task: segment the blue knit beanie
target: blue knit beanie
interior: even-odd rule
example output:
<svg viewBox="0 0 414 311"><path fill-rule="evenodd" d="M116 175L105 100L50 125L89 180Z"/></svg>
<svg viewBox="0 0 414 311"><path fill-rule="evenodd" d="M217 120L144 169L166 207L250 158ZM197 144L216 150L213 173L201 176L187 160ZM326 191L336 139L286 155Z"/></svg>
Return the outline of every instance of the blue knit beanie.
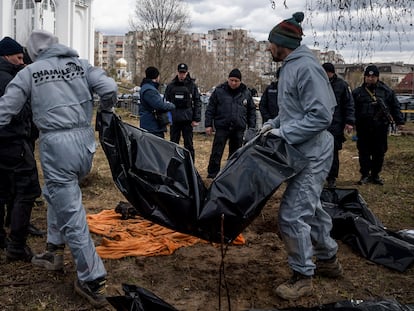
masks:
<svg viewBox="0 0 414 311"><path fill-rule="evenodd" d="M270 32L268 38L269 42L276 44L276 45L292 49L296 49L300 44L303 34L302 28L300 23L304 20L304 12L298 12L294 14L292 18L284 20L275 26Z"/></svg>

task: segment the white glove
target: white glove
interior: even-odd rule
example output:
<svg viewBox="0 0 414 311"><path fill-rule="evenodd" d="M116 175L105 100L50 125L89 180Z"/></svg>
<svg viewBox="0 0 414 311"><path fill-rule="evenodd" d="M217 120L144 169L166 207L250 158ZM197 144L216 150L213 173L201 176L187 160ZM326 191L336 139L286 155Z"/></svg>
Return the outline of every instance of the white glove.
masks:
<svg viewBox="0 0 414 311"><path fill-rule="evenodd" d="M264 134L269 131L273 129L273 127L269 124L264 124L262 128L260 129L259 133L260 135Z"/></svg>
<svg viewBox="0 0 414 311"><path fill-rule="evenodd" d="M279 137L281 137L280 133L280 129L279 128L275 128L273 129L272 129L266 132L264 135L265 136L270 135L268 134L273 135Z"/></svg>

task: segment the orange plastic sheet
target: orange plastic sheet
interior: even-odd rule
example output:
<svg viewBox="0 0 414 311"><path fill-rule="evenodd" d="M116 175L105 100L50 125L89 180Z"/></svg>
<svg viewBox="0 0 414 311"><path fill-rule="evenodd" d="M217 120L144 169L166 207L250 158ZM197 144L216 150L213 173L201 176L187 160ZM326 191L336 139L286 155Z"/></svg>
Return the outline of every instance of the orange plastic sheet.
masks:
<svg viewBox="0 0 414 311"><path fill-rule="evenodd" d="M147 256L170 255L177 249L181 247L193 245L197 243L208 243L200 238L177 232L139 217L132 219L122 220L121 215L112 210L104 210L97 214L88 214L87 218L89 230L94 233L103 236L101 244L96 247L97 251L101 258L112 259L118 259L130 256ZM246 242L241 234L233 241L233 245L242 245Z"/></svg>

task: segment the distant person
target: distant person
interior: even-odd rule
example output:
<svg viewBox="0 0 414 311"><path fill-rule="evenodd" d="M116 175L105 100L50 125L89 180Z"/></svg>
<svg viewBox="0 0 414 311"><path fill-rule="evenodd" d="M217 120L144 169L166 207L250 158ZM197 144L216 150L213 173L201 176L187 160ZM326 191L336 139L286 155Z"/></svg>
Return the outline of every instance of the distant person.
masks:
<svg viewBox="0 0 414 311"><path fill-rule="evenodd" d="M20 260L30 262L33 254L27 243L27 237L29 233L30 219L35 200L41 193L38 177L38 173L32 145L32 135L36 129L32 122L32 115L30 101L24 100L18 104L23 108L11 118L9 124L0 127L0 248L6 248L6 259L11 260ZM24 51L22 46L11 37L4 37L0 42L0 96L3 96L7 86L24 66ZM5 226L10 226L10 231L7 242ZM6 205L7 207L7 217L5 218ZM33 230L38 228L31 226Z"/></svg>
<svg viewBox="0 0 414 311"><path fill-rule="evenodd" d="M251 92L251 96L253 97L257 97L258 96L258 92L256 88L249 88L250 92Z"/></svg>
<svg viewBox="0 0 414 311"><path fill-rule="evenodd" d="M345 140L344 131L348 133L352 133L355 122L355 116L354 103L351 90L346 81L337 76L334 65L331 63L325 63L321 66L325 69L335 95L337 106L336 104L332 122L328 130L334 136L334 155L332 165L327 177L327 187L332 188L336 188L336 180L339 174L339 152L342 148L342 145Z"/></svg>
<svg viewBox="0 0 414 311"><path fill-rule="evenodd" d="M167 87L165 93L165 99L175 105L176 109L172 111L172 123L170 127L170 137L171 141L178 144L182 133L184 142L184 146L191 154L193 161L195 161L195 155L193 143L193 128L197 126L201 120L201 100L199 91L194 79L191 78L188 70L188 66L184 63L180 63L177 68L177 75Z"/></svg>
<svg viewBox="0 0 414 311"><path fill-rule="evenodd" d="M160 78L160 74L157 68L151 66L145 69L145 75L146 75L141 84L140 93L139 111L140 121L140 127L146 130L150 133L162 138L165 138L164 133L167 132L167 126L169 123L167 112L175 109L175 105L164 100L158 91Z"/></svg>
<svg viewBox="0 0 414 311"><path fill-rule="evenodd" d="M312 279L315 272L321 276L334 278L342 275L343 270L336 256L338 248L336 241L331 238L332 220L328 213L322 208L320 198L324 182L331 166L333 154L333 137L327 130L331 123L335 105L335 97L325 72L317 59L308 47L300 44L303 34L301 23L304 18L303 12L296 12L293 17L277 24L269 33L270 50L274 61L283 62L280 72L278 88L279 113L277 117L266 122L260 132L264 135L274 135L282 138L287 144L291 144L308 159L308 163L301 172L289 179L280 204L278 219L280 235L285 245L288 257L288 264L294 273L289 280L275 288L275 294L286 300L295 300L301 297L313 295L313 284Z"/></svg>
<svg viewBox="0 0 414 311"><path fill-rule="evenodd" d="M33 63L21 70L9 84L4 95L0 99L0 128L8 125L25 108L24 104L30 99L33 115L33 120L40 132L39 151L44 179L43 195L48 204L47 215L48 228L46 252L33 256L32 264L50 270L62 270L64 266L63 252L66 244L68 245L76 266L77 278L74 284L75 292L86 299L95 307L101 307L107 304L105 294L106 270L101 259L97 253L87 225L85 209L82 203L82 195L79 183L90 171L96 147L94 130L91 126L93 110L93 92L100 96L100 109L110 113L117 100L117 86L114 80L108 77L101 68L91 66L86 60L79 59L78 54L75 50L58 43L58 38L45 30L36 30L31 33L27 42L27 50Z"/></svg>
<svg viewBox="0 0 414 311"><path fill-rule="evenodd" d="M391 123L395 123L400 130L404 123L404 119L400 109L400 104L393 90L383 82L379 80L379 71L376 65L368 65L364 72L364 80L362 85L353 90L352 94L355 102L355 109L357 141L361 177L357 184L363 185L369 183L380 185L384 184L383 179L379 175L382 169L385 155L388 147L387 141L388 131Z"/></svg>
<svg viewBox="0 0 414 311"><path fill-rule="evenodd" d="M247 128L255 128L256 122L256 108L249 90L246 85L242 83L242 76L240 70L236 68L231 71L226 82L217 86L210 97L208 105L205 114L205 131L207 135L212 135L214 126L215 130L215 134L208 166L208 178L215 178L219 171L222 157L227 141L229 141L229 157L239 148L242 146L244 133Z"/></svg>
<svg viewBox="0 0 414 311"><path fill-rule="evenodd" d="M259 111L260 111L263 123L269 120L274 118L278 115L279 111L278 102L277 103L278 90L277 90L279 74L280 72L280 67L276 73L276 81L272 81L266 88L261 97L259 104Z"/></svg>

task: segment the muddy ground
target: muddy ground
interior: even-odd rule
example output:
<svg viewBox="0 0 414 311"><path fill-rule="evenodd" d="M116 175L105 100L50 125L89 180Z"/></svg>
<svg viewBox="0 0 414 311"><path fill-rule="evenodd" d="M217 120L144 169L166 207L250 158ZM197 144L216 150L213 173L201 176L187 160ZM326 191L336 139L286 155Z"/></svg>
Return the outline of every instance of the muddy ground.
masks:
<svg viewBox="0 0 414 311"><path fill-rule="evenodd" d="M314 277L314 295L291 302L282 300L272 292L275 287L289 278L290 274L283 244L278 236L277 213L280 198L283 191L283 185L268 202L261 214L243 233L247 243L242 246L230 246L223 260L220 247L206 243L200 243L190 247L184 247L169 256L143 257L131 257L118 260L104 260L108 273L108 296L123 295L121 284L126 283L141 286L155 294L179 310L186 311L242 310L257 309L267 310L291 307L308 307L350 299L395 299L403 304L414 303L414 267L401 273L367 261L340 241L338 256L344 268L345 276L336 280ZM411 175L414 168L414 154L408 145L414 146L414 137L391 137L390 148L396 150L388 152L383 175L387 183L382 187L374 185L358 186L354 183L359 179L355 143L348 139L341 154L341 170L338 187L359 189L374 214L388 227L394 230L414 228L414 181ZM65 249L65 269L64 273L48 272L34 267L29 263L18 262L6 263L4 252L0 251L0 310L94 310L85 301L74 293L75 268L70 253ZM104 209L114 209L119 202L125 200L112 181L108 165L102 151L99 147L91 174L82 184L85 207L89 213L97 213ZM196 167L208 186L206 169L212 138L199 133L195 136L196 154ZM32 222L41 229L46 230L46 206L33 208ZM45 238L31 237L28 243L36 253L42 251L45 245ZM224 260L224 277L228 290L219 287L220 273L220 262ZM102 237L93 235L98 246Z"/></svg>

